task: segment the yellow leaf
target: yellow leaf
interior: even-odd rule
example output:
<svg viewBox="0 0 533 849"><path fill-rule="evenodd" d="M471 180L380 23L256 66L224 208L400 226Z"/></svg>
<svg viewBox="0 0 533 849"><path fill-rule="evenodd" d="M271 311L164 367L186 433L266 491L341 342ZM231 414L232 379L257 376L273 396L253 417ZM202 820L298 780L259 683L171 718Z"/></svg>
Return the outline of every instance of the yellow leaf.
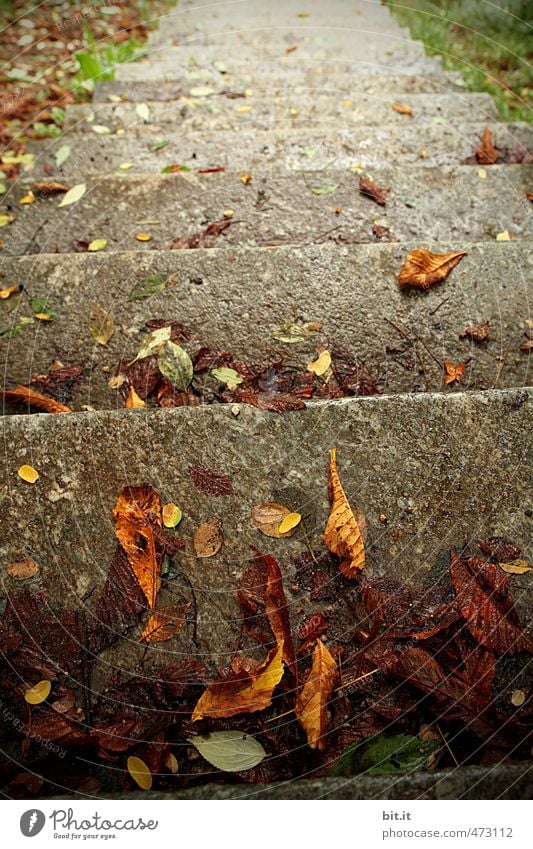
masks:
<svg viewBox="0 0 533 849"><path fill-rule="evenodd" d="M280 524L290 513L289 509L282 505L275 502L267 502L253 506L251 510L251 516L252 522L256 528L266 535L271 537L280 538L282 535L279 530ZM295 531L289 531L283 536L292 536Z"/></svg>
<svg viewBox="0 0 533 849"><path fill-rule="evenodd" d="M511 697L511 703L516 707L520 707L525 703L526 699L526 694L524 690L520 689L517 689L512 692Z"/></svg>
<svg viewBox="0 0 533 849"><path fill-rule="evenodd" d="M21 287L18 285L15 285L1 289L0 290L0 299L6 299L16 292L20 291Z"/></svg>
<svg viewBox="0 0 533 849"><path fill-rule="evenodd" d="M400 114L412 116L414 114L414 110L408 105L404 103L396 102L391 105L393 110Z"/></svg>
<svg viewBox="0 0 533 849"><path fill-rule="evenodd" d="M48 697L51 691L51 682L48 680L42 680L26 691L24 695L25 700L28 704L37 705L45 701Z"/></svg>
<svg viewBox="0 0 533 849"><path fill-rule="evenodd" d="M29 204L31 204L35 202L35 197L34 192L30 190L25 196L20 199L19 203L24 205Z"/></svg>
<svg viewBox="0 0 533 849"><path fill-rule="evenodd" d="M340 103L341 107L346 108L351 108L353 104L354 103L350 100L342 100Z"/></svg>
<svg viewBox="0 0 533 849"><path fill-rule="evenodd" d="M169 502L163 506L162 513L163 525L167 528L174 528L178 525L182 518L182 511L173 502Z"/></svg>
<svg viewBox="0 0 533 849"><path fill-rule="evenodd" d="M125 553L151 609L154 609L161 582L160 576L162 555L161 534L162 524L160 499L154 488L148 484L134 487L124 486L120 493L113 511L115 523L115 534Z"/></svg>
<svg viewBox="0 0 533 849"><path fill-rule="evenodd" d="M152 786L152 775L149 768L143 760L134 756L130 756L127 760L127 768L130 775L137 785L144 790L150 790Z"/></svg>
<svg viewBox="0 0 533 849"><path fill-rule="evenodd" d="M26 580L36 575L39 571L39 565L32 559L28 557L20 561L16 561L9 564L5 567L10 576L18 580Z"/></svg>
<svg viewBox="0 0 533 849"><path fill-rule="evenodd" d="M96 342L102 346L106 346L114 334L114 324L112 316L108 312L98 305L94 304L91 309L89 317L89 331Z"/></svg>
<svg viewBox="0 0 533 849"><path fill-rule="evenodd" d="M88 246L88 252L96 252L102 250L106 247L108 243L107 239L99 238L101 239L96 239L90 242Z"/></svg>
<svg viewBox="0 0 533 849"><path fill-rule="evenodd" d="M487 173L485 169L479 169L478 172L478 177L481 179L486 179L487 177Z"/></svg>
<svg viewBox="0 0 533 849"><path fill-rule="evenodd" d="M140 398L135 390L133 386L131 386L129 392L128 397L126 400L125 407L128 409L140 409L146 407L145 401Z"/></svg>
<svg viewBox="0 0 533 849"><path fill-rule="evenodd" d="M307 371L314 373L318 376L322 376L327 372L331 365L331 353L327 350L323 350L316 360L308 364Z"/></svg>
<svg viewBox="0 0 533 849"><path fill-rule="evenodd" d="M61 207L67 206L78 202L85 193L86 191L86 183L82 183L74 186L63 196L58 206Z"/></svg>
<svg viewBox="0 0 533 849"><path fill-rule="evenodd" d="M251 173L246 173L242 174L240 178L242 183L245 185L247 185L251 183L253 178Z"/></svg>
<svg viewBox="0 0 533 849"><path fill-rule="evenodd" d="M462 259L468 252L462 251L445 254L434 254L430 251L418 248L409 253L398 276L398 283L401 290L407 286L412 286L426 291L435 284L445 280L450 272Z"/></svg>
<svg viewBox="0 0 533 849"><path fill-rule="evenodd" d="M147 242L151 240L151 235L147 233L143 232L139 232L135 235L136 240L143 242Z"/></svg>
<svg viewBox="0 0 533 849"><path fill-rule="evenodd" d="M519 558L510 562L504 563L499 563L500 568L507 573L519 575L524 574L531 570L533 567L524 560Z"/></svg>
<svg viewBox="0 0 533 849"><path fill-rule="evenodd" d="M179 772L179 766L177 758L174 754L169 752L166 756L165 761L165 766L171 773L175 775Z"/></svg>
<svg viewBox="0 0 533 849"><path fill-rule="evenodd" d="M295 709L295 714L306 733L309 746L313 749L325 749L325 736L327 729L327 706L338 677L338 668L335 660L321 640L317 638L317 643L313 655L312 669L302 691L297 698Z"/></svg>
<svg viewBox="0 0 533 849"><path fill-rule="evenodd" d="M14 219L13 215L9 213L2 213L4 212L0 213L0 227L2 227L6 226L11 223Z"/></svg>
<svg viewBox="0 0 533 849"><path fill-rule="evenodd" d="M39 477L39 474L36 469L29 465L22 465L18 470L18 474L21 479L31 484L35 483Z"/></svg>
<svg viewBox="0 0 533 849"><path fill-rule="evenodd" d="M496 240L499 241L510 241L512 238L508 230L504 230L496 235Z"/></svg>
<svg viewBox="0 0 533 849"><path fill-rule="evenodd" d="M52 321L53 317L47 313L36 313L35 312L34 317L35 318L42 321Z"/></svg>
<svg viewBox="0 0 533 849"><path fill-rule="evenodd" d="M280 535L284 535L293 530L298 526L301 520L301 516L298 512L293 512L284 517L279 526L278 530Z"/></svg>
<svg viewBox="0 0 533 849"><path fill-rule="evenodd" d="M331 449L328 486L331 508L324 534L324 542L330 550L341 558L340 569L347 578L355 578L365 565L365 554L363 536L347 499L340 481L336 458L336 448Z"/></svg>

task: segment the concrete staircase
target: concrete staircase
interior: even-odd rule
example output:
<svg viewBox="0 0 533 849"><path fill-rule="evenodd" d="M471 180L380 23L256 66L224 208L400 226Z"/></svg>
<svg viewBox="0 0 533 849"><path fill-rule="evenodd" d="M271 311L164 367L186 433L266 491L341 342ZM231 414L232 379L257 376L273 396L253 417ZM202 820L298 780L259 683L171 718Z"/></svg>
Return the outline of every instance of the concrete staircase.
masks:
<svg viewBox="0 0 533 849"><path fill-rule="evenodd" d="M187 542L179 566L195 587L198 601L198 649L184 630L168 653L195 655L220 667L232 656L239 630L235 591L253 544L274 555L291 577L290 554L302 552L302 537L281 541L260 536L248 521L251 505L278 500L304 513L309 546L319 549L328 512L327 467L329 447L336 445L346 493L365 513L368 524L368 570L419 584L432 581L432 564L451 546L484 536L504 535L527 548L530 521L528 356L519 350L529 312L528 297L533 261L531 204L525 194L533 189L533 167L526 164L469 165L486 125L496 144L520 161L533 146L533 132L527 124L500 124L490 97L466 92L457 75L444 72L378 2L347 0L226 3L208 7L195 1L178 3L149 41L145 60L117 69L115 82L98 85L92 105L70 107L61 139L33 144L37 164L4 196L2 209L15 217L3 230L2 283L24 285L20 299L2 301L2 325L14 327L28 311L28 299L49 298L56 313L53 322L37 322L0 338L5 387L29 382L33 373L46 373L54 360L86 363L85 377L73 394L73 415L12 415L3 419L2 500L5 521L1 550L3 564L33 556L52 604L86 605L87 595L103 585L115 544L111 511L121 486L149 482L185 510L179 533ZM381 377L382 396L309 403L307 409L281 416L242 405L125 411L108 382L119 359L133 359L151 318L177 319L191 328L199 342L245 359L260 359L273 349L272 331L288 321L320 322L323 343L344 346ZM466 249L469 253L444 284L424 293L400 293L395 279L409 250L419 246L439 253ZM217 512L224 520L225 546L216 563L196 559L191 542L196 526ZM231 476L237 494L220 499L197 492L187 469L196 462ZM87 184L80 202L61 209L57 195L19 204L38 179ZM232 223L209 249L167 250L176 239L200 231L232 210ZM132 673L146 650L132 637L104 653L104 664ZM86 327L94 301L114 316L115 332L107 348L95 344ZM457 770L452 776L423 779L421 794L438 796L437 784L449 781L454 798L471 794L472 772ZM476 771L478 795L498 796L512 783L504 767ZM290 790L301 798L362 793L356 782L340 787L326 780ZM172 276L173 285L147 300L131 301L132 288L154 272ZM445 387L436 360L466 361L465 388ZM358 192L359 173L390 189L385 210ZM458 336L464 327L490 319L492 341L483 347ZM316 339L295 347L274 343L302 368L315 355ZM105 252L76 253L73 243L107 238ZM17 468L26 462L40 471L33 488L17 477ZM286 590L295 622L306 605L300 593ZM390 781L363 792L390 798ZM423 340L420 363L405 338ZM163 167L178 163L192 170L161 175ZM55 154L67 144L71 155L57 168ZM412 117L392 110L394 101L412 106ZM514 785L526 794L520 766ZM389 234L383 241L374 234L376 224ZM150 242L137 241L138 231L148 231ZM5 591L16 585L4 575Z"/></svg>

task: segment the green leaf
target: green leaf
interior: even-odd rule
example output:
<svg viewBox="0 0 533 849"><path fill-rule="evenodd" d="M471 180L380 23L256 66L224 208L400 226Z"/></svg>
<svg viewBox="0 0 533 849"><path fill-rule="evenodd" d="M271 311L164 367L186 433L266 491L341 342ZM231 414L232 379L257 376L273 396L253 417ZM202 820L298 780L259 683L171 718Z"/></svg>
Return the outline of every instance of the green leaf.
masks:
<svg viewBox="0 0 533 849"><path fill-rule="evenodd" d="M171 164L162 168L160 172L161 174L174 173L179 169L179 171L189 171L192 169L188 166L184 165Z"/></svg>
<svg viewBox="0 0 533 849"><path fill-rule="evenodd" d="M266 756L266 752L262 745L254 738L241 731L218 731L187 739L191 743L208 763L220 770L228 772L235 772L249 770L261 762Z"/></svg>
<svg viewBox="0 0 533 849"><path fill-rule="evenodd" d="M99 60L94 54L86 51L84 52L80 51L75 53L75 57L78 62L83 77L87 79L92 79L98 77L103 70Z"/></svg>
<svg viewBox="0 0 533 849"><path fill-rule="evenodd" d="M325 195L333 193L338 188L338 184L330 182L319 184L311 187L311 191L316 195Z"/></svg>
<svg viewBox="0 0 533 849"><path fill-rule="evenodd" d="M62 126L64 121L65 115L65 110L62 108L56 106L52 106L50 112L51 112L51 116L55 124L60 127Z"/></svg>
<svg viewBox="0 0 533 849"><path fill-rule="evenodd" d="M156 353L161 349L166 342L170 340L171 332L171 326L167 326L153 331L149 335L141 345L137 355L132 363L138 360L143 359Z"/></svg>
<svg viewBox="0 0 533 849"><path fill-rule="evenodd" d="M160 150L164 148L170 144L170 140L159 140L150 145L150 150L154 152Z"/></svg>
<svg viewBox="0 0 533 849"><path fill-rule="evenodd" d="M133 300L144 300L162 291L166 285L166 280L164 275L155 273L157 274L150 275L137 283L132 289L130 297Z"/></svg>
<svg viewBox="0 0 533 849"><path fill-rule="evenodd" d="M105 249L108 243L108 239L100 238L99 239L95 239L90 242L88 248L88 252L96 252Z"/></svg>
<svg viewBox="0 0 533 849"><path fill-rule="evenodd" d="M0 328L0 336L10 339L18 335L25 327L34 322L34 319L29 317L21 317L15 325L9 326L5 326Z"/></svg>
<svg viewBox="0 0 533 849"><path fill-rule="evenodd" d="M231 368L225 367L220 367L211 370L211 374L219 381L228 385L240 385L243 381L243 377L238 372Z"/></svg>
<svg viewBox="0 0 533 849"><path fill-rule="evenodd" d="M288 323L271 332L271 337L279 341L289 344L293 344L305 342L308 338L310 334L303 326L295 323Z"/></svg>
<svg viewBox="0 0 533 849"><path fill-rule="evenodd" d="M30 306L34 314L41 315L46 315L49 319L53 319L55 317L55 313L51 305L49 298L45 297L39 297L33 298L30 302Z"/></svg>
<svg viewBox="0 0 533 849"><path fill-rule="evenodd" d="M422 741L417 737L405 735L386 736L378 735L366 739L349 747L339 759L331 772L331 776L348 776L363 772L371 776L391 774L402 774L414 772L422 769L430 754L441 745L439 741Z"/></svg>
<svg viewBox="0 0 533 849"><path fill-rule="evenodd" d="M63 196L58 206L62 207L73 204L78 202L85 193L86 189L86 183L82 183L74 186Z"/></svg>
<svg viewBox="0 0 533 849"><path fill-rule="evenodd" d="M194 370L192 361L189 355L182 347L171 341L167 341L164 346L159 352L158 357L158 366L160 371L175 388L182 391L186 391L192 380Z"/></svg>
<svg viewBox="0 0 533 849"><path fill-rule="evenodd" d="M71 150L70 145L63 145L55 152L55 161L58 168L60 168L68 158L70 156Z"/></svg>

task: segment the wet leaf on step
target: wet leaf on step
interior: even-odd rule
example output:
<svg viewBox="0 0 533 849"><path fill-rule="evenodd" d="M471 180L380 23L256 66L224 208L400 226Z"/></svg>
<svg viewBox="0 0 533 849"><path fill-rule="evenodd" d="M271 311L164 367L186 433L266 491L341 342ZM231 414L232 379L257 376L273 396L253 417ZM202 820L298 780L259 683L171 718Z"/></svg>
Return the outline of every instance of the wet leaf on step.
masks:
<svg viewBox="0 0 533 849"><path fill-rule="evenodd" d="M306 733L308 744L312 749L324 749L326 744L325 736L327 731L328 718L327 709L335 685L338 679L338 670L336 661L321 640L317 639L316 646L313 655L312 668L301 692L297 697L295 709L295 714Z"/></svg>
<svg viewBox="0 0 533 849"><path fill-rule="evenodd" d="M302 518L300 513L295 512L291 512L282 519L279 525L278 531L281 537L285 536L294 531L300 523Z"/></svg>
<svg viewBox="0 0 533 849"><path fill-rule="evenodd" d="M0 212L0 228L8 225L14 221L15 217L11 214L2 212L1 214Z"/></svg>
<svg viewBox="0 0 533 849"><path fill-rule="evenodd" d="M18 385L14 389L0 391L0 396L5 400L16 403L22 403L51 414L64 413L72 412L70 408L53 399L25 386Z"/></svg>
<svg viewBox="0 0 533 849"><path fill-rule="evenodd" d="M492 141L492 132L487 126L483 133L480 143L475 152L477 163L485 165L491 165L496 163L499 158L499 153Z"/></svg>
<svg viewBox="0 0 533 849"><path fill-rule="evenodd" d="M318 355L317 359L307 365L307 371L311 372L318 376L322 376L327 372L331 365L332 358L330 353L328 350L324 350Z"/></svg>
<svg viewBox="0 0 533 849"><path fill-rule="evenodd" d="M151 241L152 238L150 234L145 232L139 232L135 234L136 241L145 242Z"/></svg>
<svg viewBox="0 0 533 849"><path fill-rule="evenodd" d="M267 753L261 744L255 738L240 731L224 731L212 732L204 735L188 738L188 742L192 744L206 761L217 769L228 772L239 772L246 771L258 765L265 758Z"/></svg>
<svg viewBox="0 0 533 849"><path fill-rule="evenodd" d="M54 157L55 159L56 165L59 169L66 162L69 157L71 153L71 149L69 145L62 145L56 152Z"/></svg>
<svg viewBox="0 0 533 849"><path fill-rule="evenodd" d="M159 151L159 150L163 149L170 144L170 140L159 140L150 145L150 150L153 152Z"/></svg>
<svg viewBox="0 0 533 849"><path fill-rule="evenodd" d="M37 470L33 467L29 465L25 464L20 466L17 473L20 478L24 481L28 483L33 484L38 480L39 474Z"/></svg>
<svg viewBox="0 0 533 849"><path fill-rule="evenodd" d="M339 566L346 578L355 578L365 566L365 551L362 531L351 508L340 481L336 458L336 449L332 448L330 454L330 463L328 487L331 508L324 534L324 541L328 548L341 559Z"/></svg>
<svg viewBox="0 0 533 849"><path fill-rule="evenodd" d="M194 369L190 356L182 347L171 341L167 341L158 353L158 366L161 373L175 388L182 391L186 391L192 381Z"/></svg>
<svg viewBox="0 0 533 849"><path fill-rule="evenodd" d="M160 172L162 174L177 173L190 171L191 169L189 166L181 164L176 163L174 164L170 164L162 168Z"/></svg>
<svg viewBox="0 0 533 849"><path fill-rule="evenodd" d="M492 560L501 563L516 560L521 557L522 551L520 548L503 536L494 536L483 540L477 540L477 545L482 552Z"/></svg>
<svg viewBox="0 0 533 849"><path fill-rule="evenodd" d="M59 207L63 207L77 203L83 196L86 191L86 183L82 183L74 186L62 197L60 202L58 205Z"/></svg>
<svg viewBox="0 0 533 849"><path fill-rule="evenodd" d="M159 273L155 273L146 277L135 285L132 290L130 296L131 300L144 300L164 290L166 285L166 279L164 275Z"/></svg>
<svg viewBox="0 0 533 849"><path fill-rule="evenodd" d="M104 309L97 304L93 304L89 316L89 322L88 326L90 334L99 345L106 346L114 334L114 322L112 316Z"/></svg>
<svg viewBox="0 0 533 849"><path fill-rule="evenodd" d="M525 691L521 689L517 689L512 692L511 697L511 702L513 706L517 707L521 707L525 702L527 697Z"/></svg>
<svg viewBox="0 0 533 849"><path fill-rule="evenodd" d="M145 408L146 404L144 400L139 397L133 386L130 386L129 392L125 404L125 409L138 409Z"/></svg>
<svg viewBox="0 0 533 849"><path fill-rule="evenodd" d="M140 638L140 642L153 643L166 641L177 635L182 629L186 619L186 615L191 605L190 602L183 605L173 607L163 608L153 613L148 622Z"/></svg>
<svg viewBox="0 0 533 849"><path fill-rule="evenodd" d="M292 536L295 532L295 528L290 529L286 532L280 533L280 523L292 513L288 508L275 502L266 502L252 506L251 513L252 524L265 535L276 538Z"/></svg>
<svg viewBox="0 0 533 849"><path fill-rule="evenodd" d="M482 343L488 339L490 330L490 325L488 319L484 322L479 324L466 327L459 335L460 339L467 337L478 343Z"/></svg>
<svg viewBox="0 0 533 849"><path fill-rule="evenodd" d="M131 755L127 760L127 768L131 777L140 788L147 791L151 789L152 785L152 775L148 766L142 759Z"/></svg>
<svg viewBox="0 0 533 849"><path fill-rule="evenodd" d="M121 490L113 512L115 523L115 534L127 557L150 608L154 609L161 581L160 577L162 554L162 525L161 504L158 494L150 484L132 487L126 486Z"/></svg>
<svg viewBox="0 0 533 849"><path fill-rule="evenodd" d="M27 580L35 576L39 571L39 565L31 558L28 557L22 560L11 562L5 567L8 574L13 578L19 580Z"/></svg>
<svg viewBox="0 0 533 849"><path fill-rule="evenodd" d="M251 173L247 172L242 174L240 178L242 183L245 185L247 185L251 183L253 178Z"/></svg>
<svg viewBox="0 0 533 849"><path fill-rule="evenodd" d="M137 355L132 363L146 358L160 351L166 342L170 340L172 331L172 327L170 325L154 329L140 346Z"/></svg>
<svg viewBox="0 0 533 849"><path fill-rule="evenodd" d="M446 385L454 383L454 382L463 383L463 377L465 370L465 364L462 362L456 365L449 361L445 361L443 362L445 372L444 377L444 382Z"/></svg>
<svg viewBox="0 0 533 849"><path fill-rule="evenodd" d="M45 701L48 697L51 691L51 680L42 680L29 689L25 691L24 696L26 702L31 705L38 705Z"/></svg>
<svg viewBox="0 0 533 849"><path fill-rule="evenodd" d="M396 102L392 104L392 109L399 114L411 116L415 115L414 114L414 110L408 105L404 103L400 102Z"/></svg>
<svg viewBox="0 0 533 849"><path fill-rule="evenodd" d="M206 495L213 496L223 496L237 494L228 475L220 471L197 465L189 465L189 471L194 485L198 491Z"/></svg>
<svg viewBox="0 0 533 849"><path fill-rule="evenodd" d="M270 334L273 339L288 344L297 344L307 341L311 334L311 331L305 326L301 324L289 322L276 329Z"/></svg>
<svg viewBox="0 0 533 849"><path fill-rule="evenodd" d="M419 248L409 252L397 279L401 290L409 285L426 291L435 284L444 281L450 272L462 259L468 252L462 251L444 254L434 254L430 251Z"/></svg>
<svg viewBox="0 0 533 849"><path fill-rule="evenodd" d="M371 776L388 775L400 775L416 772L423 769L429 757L441 744L440 740L424 740L406 735L396 735L392 736L380 735L371 737L353 744L345 751L332 770L330 776L350 776L361 773Z"/></svg>
<svg viewBox="0 0 533 849"><path fill-rule="evenodd" d="M227 367L221 367L212 369L211 374L222 383L225 383L228 387L235 386L243 383L243 378L238 372L231 368Z"/></svg>
<svg viewBox="0 0 533 849"><path fill-rule="evenodd" d="M389 190L380 186L371 180L360 177L359 180L359 189L360 193L374 201L377 204L381 206L385 206Z"/></svg>
<svg viewBox="0 0 533 849"><path fill-rule="evenodd" d="M221 519L215 516L210 518L199 526L195 532L194 537L194 547L197 557L206 558L214 556L219 552L223 545L224 539Z"/></svg>
<svg viewBox="0 0 533 849"><path fill-rule="evenodd" d="M27 194L20 198L19 203L22 205L26 205L31 204L35 202L35 197L34 192L30 190Z"/></svg>
<svg viewBox="0 0 533 849"><path fill-rule="evenodd" d="M175 528L179 524L182 518L182 511L172 502L168 502L163 506L162 515L164 528Z"/></svg>
<svg viewBox="0 0 533 849"><path fill-rule="evenodd" d="M101 239L95 239L89 243L88 248L88 252L97 252L102 250L106 247L108 243L107 239L99 238Z"/></svg>

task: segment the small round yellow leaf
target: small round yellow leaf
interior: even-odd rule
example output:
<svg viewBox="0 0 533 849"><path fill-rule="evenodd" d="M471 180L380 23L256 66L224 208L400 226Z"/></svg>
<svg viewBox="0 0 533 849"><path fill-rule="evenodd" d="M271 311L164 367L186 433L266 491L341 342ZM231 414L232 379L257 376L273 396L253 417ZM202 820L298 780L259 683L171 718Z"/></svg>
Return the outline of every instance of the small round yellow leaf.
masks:
<svg viewBox="0 0 533 849"><path fill-rule="evenodd" d="M163 506L162 513L163 525L167 528L174 528L178 525L182 518L182 511L173 502L169 502Z"/></svg>
<svg viewBox="0 0 533 849"><path fill-rule="evenodd" d="M21 198L19 202L24 205L34 203L35 199L35 197L34 193L30 190L25 196Z"/></svg>
<svg viewBox="0 0 533 849"><path fill-rule="evenodd" d="M135 235L136 240L143 242L147 242L151 240L151 235L147 233L143 232L139 232Z"/></svg>
<svg viewBox="0 0 533 849"><path fill-rule="evenodd" d="M522 706L526 700L526 695L525 691L521 689L517 689L512 692L511 699L513 706L518 707Z"/></svg>
<svg viewBox="0 0 533 849"><path fill-rule="evenodd" d="M139 758L134 756L129 756L127 762L127 768L130 775L139 787L144 790L150 790L152 786L152 775L148 767L144 761Z"/></svg>
<svg viewBox="0 0 533 849"><path fill-rule="evenodd" d="M251 183L253 178L251 173L243 173L240 178L242 183L245 185L247 185Z"/></svg>
<svg viewBox="0 0 533 849"><path fill-rule="evenodd" d="M37 470L31 466L26 464L19 467L18 472L18 476L24 481L32 484L36 482L39 477L39 474Z"/></svg>
<svg viewBox="0 0 533 849"><path fill-rule="evenodd" d="M106 247L108 243L107 239L96 239L90 242L88 247L88 251L92 252L96 252L102 250Z"/></svg>
<svg viewBox="0 0 533 849"><path fill-rule="evenodd" d="M278 531L281 535L289 532L298 526L301 520L301 513L293 512L286 515L279 525Z"/></svg>
<svg viewBox="0 0 533 849"><path fill-rule="evenodd" d="M179 770L179 766L178 761L174 754L168 753L165 760L165 765L173 775L177 774Z"/></svg>
<svg viewBox="0 0 533 849"><path fill-rule="evenodd" d="M478 172L478 177L481 179L486 179L487 177L487 173L485 169L479 169Z"/></svg>
<svg viewBox="0 0 533 849"><path fill-rule="evenodd" d="M26 702L32 705L37 705L45 701L48 697L51 691L51 682L48 680L42 680L26 691L24 695Z"/></svg>
<svg viewBox="0 0 533 849"><path fill-rule="evenodd" d="M4 300L8 298L13 294L18 291L22 288L17 284L15 285L1 289L0 290L0 298Z"/></svg>
<svg viewBox="0 0 533 849"><path fill-rule="evenodd" d="M51 316L47 313L35 313L33 318L44 321L50 321L52 320L52 316Z"/></svg>
<svg viewBox="0 0 533 849"><path fill-rule="evenodd" d="M319 376L324 375L331 366L331 355L329 351L326 350L321 352L317 359L309 364L308 363L307 370Z"/></svg>

